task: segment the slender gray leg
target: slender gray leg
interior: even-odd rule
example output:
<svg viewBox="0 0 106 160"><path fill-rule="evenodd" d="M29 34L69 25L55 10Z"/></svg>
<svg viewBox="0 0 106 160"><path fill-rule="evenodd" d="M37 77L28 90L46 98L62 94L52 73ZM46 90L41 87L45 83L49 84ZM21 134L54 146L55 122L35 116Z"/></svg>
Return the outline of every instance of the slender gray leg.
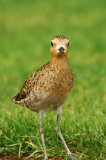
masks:
<svg viewBox="0 0 106 160"><path fill-rule="evenodd" d="M75 160L75 158L70 151L62 135L60 128L60 119L62 106L58 108L57 111L57 121L56 130L65 148L68 154L69 158L72 158L70 159Z"/></svg>
<svg viewBox="0 0 106 160"><path fill-rule="evenodd" d="M41 111L39 112L40 116L40 131L43 145L44 151L45 160L49 160L47 154L45 144L44 135L44 131L42 122L42 118L44 113L44 111Z"/></svg>

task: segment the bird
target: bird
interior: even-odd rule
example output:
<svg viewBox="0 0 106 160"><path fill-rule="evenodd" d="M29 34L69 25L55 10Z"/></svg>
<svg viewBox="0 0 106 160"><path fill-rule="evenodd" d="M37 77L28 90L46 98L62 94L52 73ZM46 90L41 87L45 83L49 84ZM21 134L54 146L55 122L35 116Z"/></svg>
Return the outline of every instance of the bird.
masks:
<svg viewBox="0 0 106 160"><path fill-rule="evenodd" d="M37 70L28 77L24 83L23 87L20 91L16 96L12 98L11 102L24 106L35 112L39 113L40 123L40 131L44 152L44 156L45 160L49 160L46 149L44 137L44 130L42 122L42 119L45 112L51 109L54 109L57 113L57 117L56 130L65 148L70 159L74 160L75 158L70 151L61 132L60 125L60 120L62 108L73 87L74 81L74 77L72 72L69 66L69 64L67 56L69 48L69 40L66 36L60 35L55 35L51 40L51 45L50 49L51 57L50 61Z"/></svg>

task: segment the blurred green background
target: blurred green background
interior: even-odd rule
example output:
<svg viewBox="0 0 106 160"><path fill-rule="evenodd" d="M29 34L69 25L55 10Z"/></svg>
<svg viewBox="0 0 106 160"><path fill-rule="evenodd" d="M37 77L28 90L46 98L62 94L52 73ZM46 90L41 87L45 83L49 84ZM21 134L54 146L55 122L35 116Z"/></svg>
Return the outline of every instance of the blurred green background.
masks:
<svg viewBox="0 0 106 160"><path fill-rule="evenodd" d="M81 0L83 1L75 0L55 0L51 1L47 0L17 0L19 1L11 0L0 0L0 122L0 154L15 153L20 157L25 153L36 155L34 156L43 157L43 150L40 138L39 127L39 119L37 114L21 106L10 103L10 99L18 93L24 82L29 75L45 63L50 60L50 41L53 36L58 35L64 35L70 39L70 48L68 56L70 65L75 77L75 81L73 90L65 104L63 109L61 121L61 128L70 149L77 158L82 159L100 159L104 158L104 123L106 99L106 0ZM56 113L50 111L44 121L47 151L49 156L53 158L55 157L59 157L64 160L67 156L63 146L55 132Z"/></svg>

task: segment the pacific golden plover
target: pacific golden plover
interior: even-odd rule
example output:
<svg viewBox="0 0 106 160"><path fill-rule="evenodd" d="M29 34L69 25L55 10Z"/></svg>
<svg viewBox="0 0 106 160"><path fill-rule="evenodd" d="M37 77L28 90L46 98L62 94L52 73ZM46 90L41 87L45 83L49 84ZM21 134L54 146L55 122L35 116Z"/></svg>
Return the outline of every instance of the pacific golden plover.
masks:
<svg viewBox="0 0 106 160"><path fill-rule="evenodd" d="M67 151L68 155L71 159L75 159L69 149L62 135L60 128L60 120L61 112L63 105L71 90L73 86L73 75L71 69L70 69L67 57L69 44L69 39L62 35L58 36L52 37L50 50L51 54L51 60L33 73L29 77L25 82L21 90L11 101L12 102L25 106L31 110L35 112L38 112L40 116L40 131L43 145L44 149L45 160L48 160L48 156L47 156L44 138L44 131L42 123L42 118L45 111L49 108L55 109L57 112L57 121L56 130Z"/></svg>

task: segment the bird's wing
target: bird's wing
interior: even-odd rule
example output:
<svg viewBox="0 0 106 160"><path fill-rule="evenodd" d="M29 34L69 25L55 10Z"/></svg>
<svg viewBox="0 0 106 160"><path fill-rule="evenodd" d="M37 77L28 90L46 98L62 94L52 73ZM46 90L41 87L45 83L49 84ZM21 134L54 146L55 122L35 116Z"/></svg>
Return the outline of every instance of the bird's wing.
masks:
<svg viewBox="0 0 106 160"><path fill-rule="evenodd" d="M39 75L42 71L42 70L46 69L45 68L49 63L48 61L48 63L44 65L39 69L37 70L32 74L28 77L23 86L20 92L14 97L13 98L11 101L11 102L23 100L23 99L27 98L30 93L30 92L33 88L38 79Z"/></svg>
<svg viewBox="0 0 106 160"><path fill-rule="evenodd" d="M14 101L19 101L23 99L27 98L27 97L32 89L35 82L34 80L37 74L38 74L38 69L37 71L33 73L33 74L28 77L23 86L20 92L14 97L13 98L11 101L16 100Z"/></svg>

